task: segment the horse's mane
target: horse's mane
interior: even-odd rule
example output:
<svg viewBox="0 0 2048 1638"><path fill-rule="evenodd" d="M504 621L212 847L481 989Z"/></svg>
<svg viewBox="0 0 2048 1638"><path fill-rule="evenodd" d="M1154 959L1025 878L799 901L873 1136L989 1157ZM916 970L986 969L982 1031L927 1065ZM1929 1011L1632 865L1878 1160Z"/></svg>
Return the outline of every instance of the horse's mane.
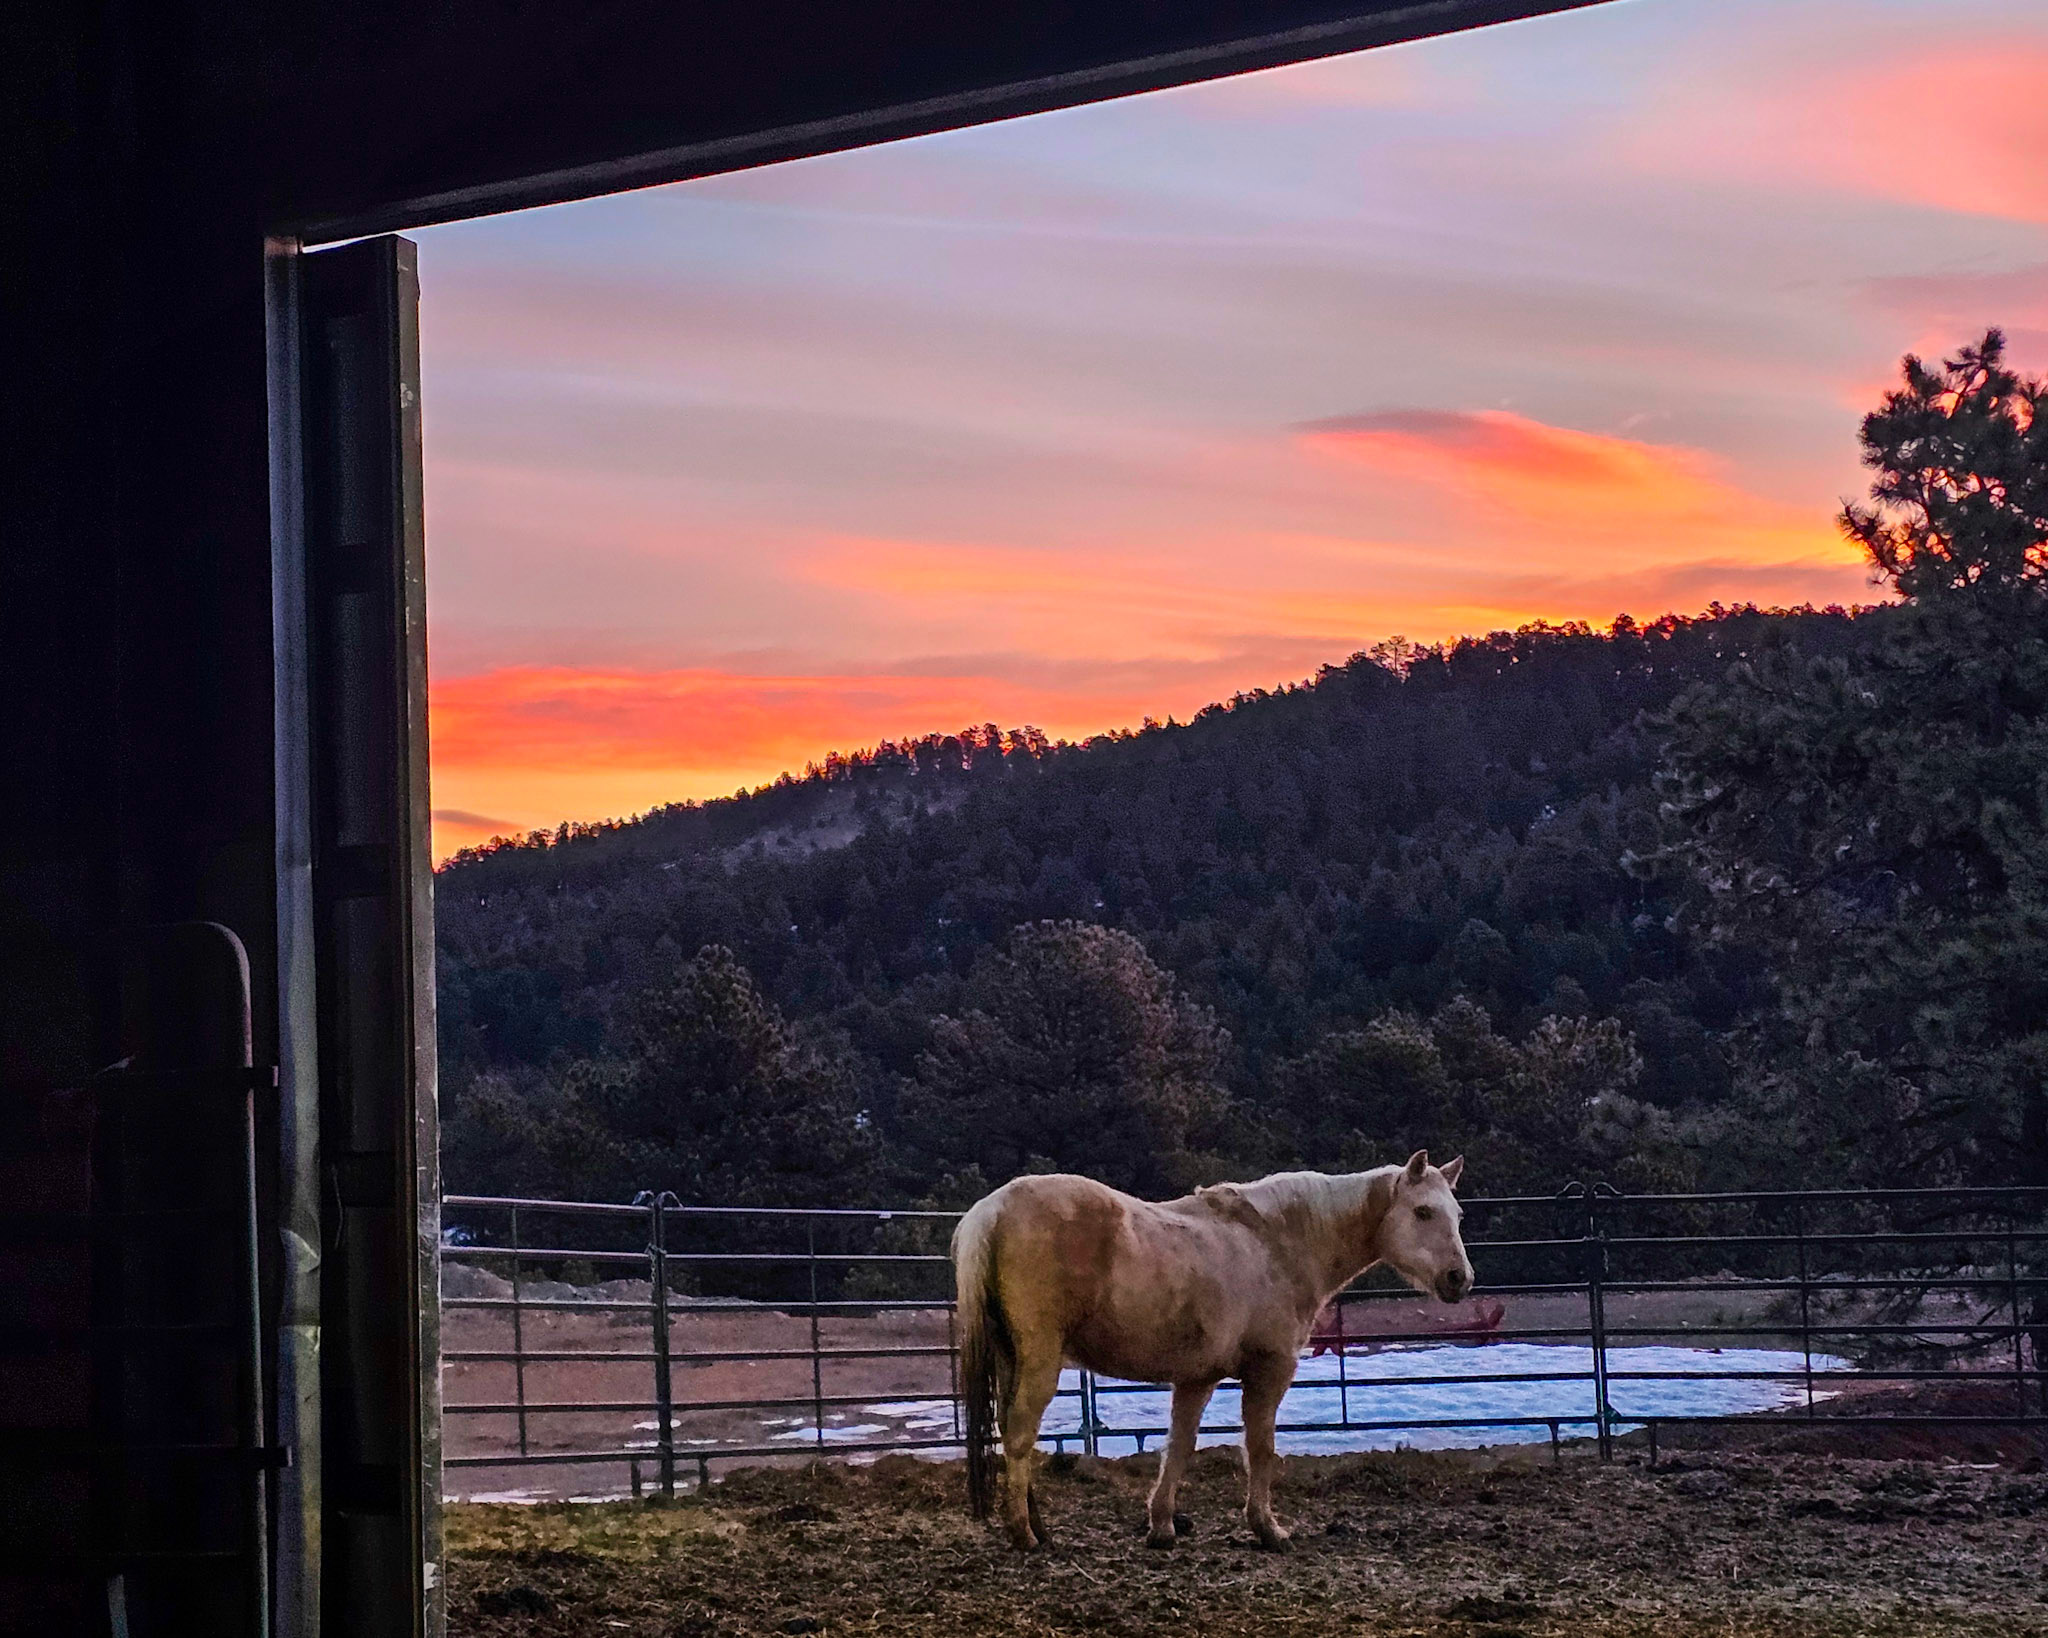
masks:
<svg viewBox="0 0 2048 1638"><path fill-rule="evenodd" d="M1393 1180L1401 1168L1396 1164L1358 1173L1335 1174L1307 1171L1280 1172L1236 1187L1246 1200L1263 1213L1279 1215L1294 1207L1329 1225L1354 1216L1382 1187L1390 1196Z"/></svg>

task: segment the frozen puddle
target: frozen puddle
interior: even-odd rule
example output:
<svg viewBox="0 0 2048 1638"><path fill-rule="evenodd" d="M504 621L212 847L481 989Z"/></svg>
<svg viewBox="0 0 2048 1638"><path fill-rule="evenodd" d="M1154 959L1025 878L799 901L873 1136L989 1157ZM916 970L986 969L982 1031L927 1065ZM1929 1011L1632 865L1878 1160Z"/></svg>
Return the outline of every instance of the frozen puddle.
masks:
<svg viewBox="0 0 2048 1638"><path fill-rule="evenodd" d="M1363 1355L1304 1359L1281 1411L1278 1448L1291 1453L1333 1453L1400 1448L1445 1449L1548 1441L1554 1420L1562 1437L1584 1437L1594 1432L1593 1352L1586 1346L1495 1343L1394 1348ZM1609 1400L1621 1432L1650 1417L1741 1415L1806 1403L1805 1356L1789 1351L1651 1346L1609 1349ZM739 1448L799 1452L820 1445L853 1462L871 1461L893 1447L940 1460L961 1454L952 1400L904 1398L827 1409L822 1437L812 1416L762 1416L750 1431L706 1438L691 1426L689 1406L675 1408L675 1447L681 1465ZM1100 1381L1094 1395L1097 1451L1112 1456L1157 1449L1171 1400L1165 1389ZM1072 1451L1081 1444L1080 1373L1069 1370L1043 1424L1043 1440ZM592 1494L588 1475L564 1475L560 1491L541 1481L530 1488L478 1491L469 1499L515 1502L597 1499L624 1493L625 1483ZM1203 1444L1235 1444L1240 1401L1235 1386L1218 1389L1205 1416ZM656 1422L642 1419L626 1448L644 1462L654 1454ZM1854 1369L1848 1360L1815 1354L1810 1364L1816 1377ZM1374 1428L1357 1423L1431 1424ZM1816 1384L1815 1401L1833 1396Z"/></svg>
<svg viewBox="0 0 2048 1638"><path fill-rule="evenodd" d="M1595 1430L1593 1351L1587 1346L1497 1343L1389 1349L1362 1356L1305 1358L1281 1409L1277 1448L1294 1454L1399 1448L1443 1449L1549 1440L1554 1420L1562 1437L1586 1436ZM1736 1415L1784 1408L1807 1402L1806 1355L1792 1351L1645 1346L1608 1350L1609 1400L1623 1432L1649 1417ZM826 1416L824 1445L944 1439L956 1429L950 1400L874 1402ZM1097 1450L1113 1456L1156 1446L1169 1417L1170 1394L1163 1389L1102 1381L1096 1386ZM1041 1427L1043 1440L1072 1448L1080 1441L1083 1413L1080 1373L1069 1369ZM1204 1417L1203 1444L1234 1444L1241 1410L1235 1385L1218 1389ZM816 1425L806 1418L774 1419L772 1441L821 1441ZM1848 1360L1816 1354L1810 1362L1815 1375L1853 1368ZM1357 1423L1437 1424L1372 1428ZM1815 1402L1832 1395L1816 1388Z"/></svg>
<svg viewBox="0 0 2048 1638"><path fill-rule="evenodd" d="M1565 1438L1594 1431L1593 1349L1583 1346L1498 1343L1383 1351L1366 1356L1305 1358L1280 1413L1279 1450L1298 1453L1410 1448L1439 1449L1548 1440L1554 1419ZM1608 1350L1608 1399L1623 1431L1647 1417L1747 1414L1805 1403L1804 1354L1786 1351L1655 1346ZM1119 1428L1158 1429L1167 1425L1171 1396L1162 1390L1100 1383L1096 1395L1097 1449L1118 1455L1137 1448L1137 1438L1118 1435ZM1234 1443L1240 1414L1238 1389L1219 1388L1204 1417L1204 1444ZM1047 1435L1079 1435L1082 1406L1077 1393L1056 1400L1043 1425ZM1849 1361L1815 1355L1814 1372L1850 1369ZM1436 1426L1382 1427L1328 1426L1351 1423L1432 1423ZM1415 1378L1491 1378L1512 1375L1523 1380L1411 1381ZM1061 1386L1079 1390L1079 1373L1067 1372ZM1717 1375L1735 1373L1791 1373L1783 1378ZM1627 1380L1636 1373L1656 1373L1668 1380Z"/></svg>
<svg viewBox="0 0 2048 1638"><path fill-rule="evenodd" d="M844 1424L828 1422L823 1435L825 1443L841 1442L845 1443L862 1442L896 1431L898 1426L879 1423L850 1423ZM772 1434L770 1438L780 1441L803 1440L816 1440L817 1432L814 1426L798 1425L786 1431Z"/></svg>

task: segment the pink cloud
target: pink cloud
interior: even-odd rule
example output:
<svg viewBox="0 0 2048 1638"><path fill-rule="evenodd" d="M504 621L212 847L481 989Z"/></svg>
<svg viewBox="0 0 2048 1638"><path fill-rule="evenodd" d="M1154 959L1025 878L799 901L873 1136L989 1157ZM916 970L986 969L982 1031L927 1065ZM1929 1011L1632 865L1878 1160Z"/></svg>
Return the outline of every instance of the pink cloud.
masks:
<svg viewBox="0 0 2048 1638"><path fill-rule="evenodd" d="M1868 279L1857 285L1857 295L1871 310L1912 327L1911 349L1925 357L1941 357L1995 325L2007 335L2011 356L2022 369L2048 369L2048 262L1997 271L1943 273ZM1865 392L1860 402L1875 403L1875 392ZM1888 378L1883 388L1897 384Z"/></svg>
<svg viewBox="0 0 2048 1638"><path fill-rule="evenodd" d="M1399 491L1426 490L1473 557L1511 573L1535 557L1550 565L1555 579L1598 571L1639 575L1663 564L1704 562L1841 563L1851 554L1835 535L1831 512L1786 505L1746 491L1723 476L1721 462L1702 451L1555 426L1502 411L1397 410L1314 422L1297 429L1303 447L1323 458L1359 464Z"/></svg>
<svg viewBox="0 0 2048 1638"><path fill-rule="evenodd" d="M1930 14L1924 35L1893 34L1879 49L1833 48L1825 62L1811 46L1769 62L1741 58L1685 94L1665 99L1634 143L1637 158L1720 185L1735 183L1815 186L1847 195L2019 222L2048 223L2048 96L2048 42L2037 31L1954 43L1940 36Z"/></svg>
<svg viewBox="0 0 2048 1638"><path fill-rule="evenodd" d="M1719 498L1717 487L1705 475L1705 459L1695 452L1554 426L1502 411L1443 411L1394 410L1320 421L1299 428L1303 443L1316 451L1388 465L1418 463L1432 478L1477 486L1489 495L1516 505L1544 497L1579 505L1671 511L1689 509Z"/></svg>

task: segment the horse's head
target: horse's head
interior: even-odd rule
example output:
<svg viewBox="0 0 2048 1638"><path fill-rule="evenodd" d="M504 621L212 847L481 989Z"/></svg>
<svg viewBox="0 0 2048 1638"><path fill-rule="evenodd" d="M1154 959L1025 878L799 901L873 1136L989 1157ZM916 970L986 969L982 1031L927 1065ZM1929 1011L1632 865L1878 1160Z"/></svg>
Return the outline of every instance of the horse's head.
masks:
<svg viewBox="0 0 2048 1638"><path fill-rule="evenodd" d="M1380 1223L1376 1249L1380 1259L1416 1289L1452 1304L1471 1292L1475 1276L1459 1231L1462 1210L1453 1193L1462 1169L1462 1156L1438 1168L1430 1165L1426 1151L1417 1151L1395 1177L1393 1201Z"/></svg>

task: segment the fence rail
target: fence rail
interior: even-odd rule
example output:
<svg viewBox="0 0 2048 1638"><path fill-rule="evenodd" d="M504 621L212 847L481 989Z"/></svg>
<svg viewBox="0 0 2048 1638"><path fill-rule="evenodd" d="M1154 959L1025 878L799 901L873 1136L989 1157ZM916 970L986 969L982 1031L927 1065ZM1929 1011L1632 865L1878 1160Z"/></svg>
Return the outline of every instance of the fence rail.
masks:
<svg viewBox="0 0 2048 1638"><path fill-rule="evenodd" d="M1984 1189L1629 1195L1573 1183L1555 1195L1467 1200L1465 1234L1494 1323L1481 1332L1447 1332L1410 1293L1367 1282L1342 1297L1278 1425L1284 1447L1355 1448L1367 1437L1591 1438L1605 1461L1621 1431L1738 1421L1770 1408L1809 1422L2008 1426L2048 1422L2048 1190ZM788 1457L958 1450L962 1427L945 1212L684 1205L671 1193L645 1193L629 1205L465 1196L444 1199L444 1403L449 1469L597 1468L672 1495L680 1472L708 1484L715 1466ZM1143 1448L1167 1432L1159 1389L1067 1373L1044 1436L1057 1449ZM1383 1414L1424 1392L1457 1401L1437 1414ZM1918 1394L1930 1383L1964 1391L1943 1400ZM1204 1425L1205 1435L1240 1431L1226 1419Z"/></svg>

